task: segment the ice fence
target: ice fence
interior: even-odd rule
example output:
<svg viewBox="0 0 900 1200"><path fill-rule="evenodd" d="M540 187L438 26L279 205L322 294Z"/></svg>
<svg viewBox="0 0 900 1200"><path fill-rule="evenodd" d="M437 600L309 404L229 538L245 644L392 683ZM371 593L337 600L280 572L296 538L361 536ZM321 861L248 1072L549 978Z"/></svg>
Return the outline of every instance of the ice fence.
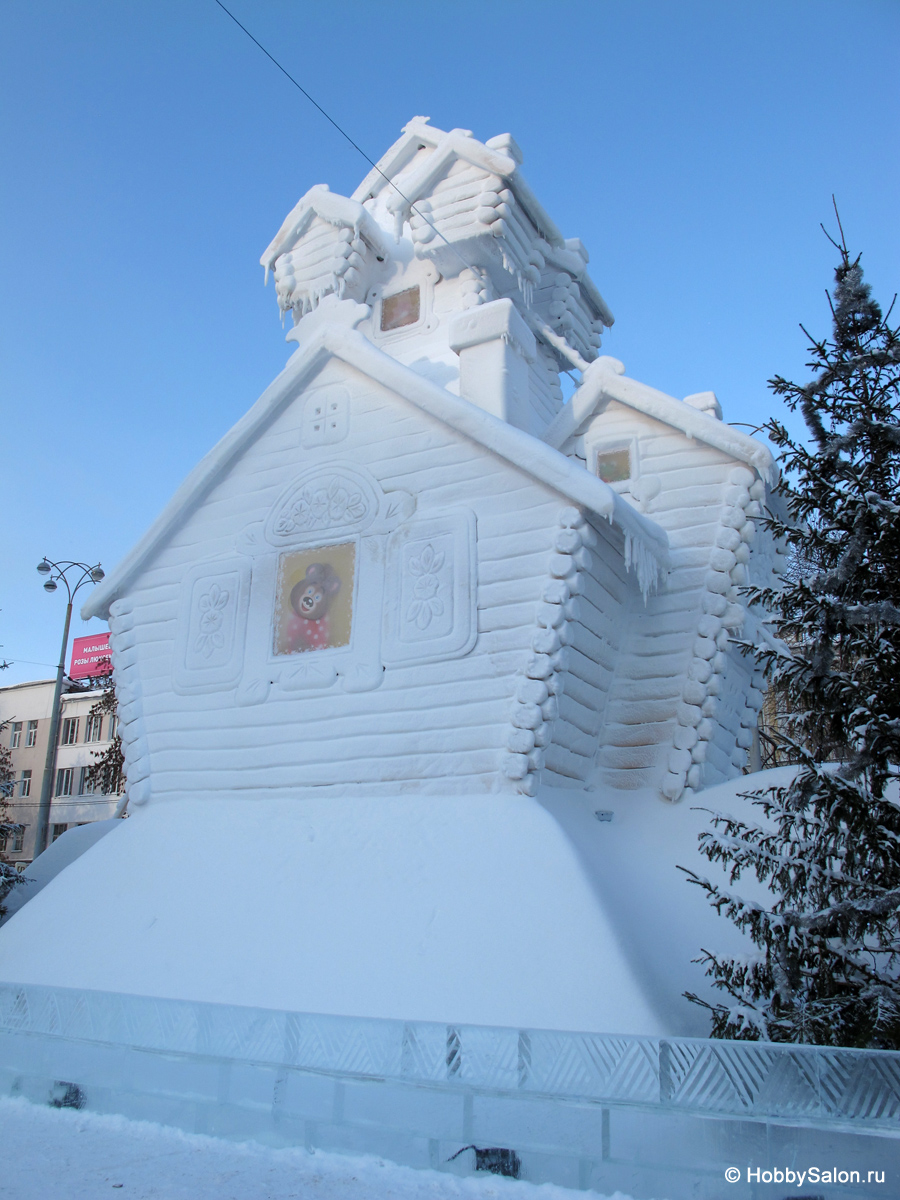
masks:
<svg viewBox="0 0 900 1200"><path fill-rule="evenodd" d="M0 1091L39 1102L147 1119L214 1136L383 1156L408 1165L462 1171L475 1169L473 1151L448 1161L464 1145L515 1150L526 1179L609 1192L618 1188L637 1197L720 1197L725 1167L801 1166L827 1160L849 1170L896 1170L900 1162L900 1055L888 1052L773 1044L483 1027L299 1013L33 985L0 984ZM755 1195L749 1183L728 1185L735 1200ZM871 1194L864 1185L840 1187L847 1200Z"/></svg>

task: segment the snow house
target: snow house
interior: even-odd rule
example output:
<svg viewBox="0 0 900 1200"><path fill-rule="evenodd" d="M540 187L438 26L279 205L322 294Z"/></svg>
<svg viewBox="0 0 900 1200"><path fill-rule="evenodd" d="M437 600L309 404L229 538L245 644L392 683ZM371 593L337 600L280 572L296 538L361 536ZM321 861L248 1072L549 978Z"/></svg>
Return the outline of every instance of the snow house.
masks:
<svg viewBox="0 0 900 1200"><path fill-rule="evenodd" d="M763 683L734 640L766 636L739 589L780 572L780 554L758 521L776 475L768 448L726 423L712 391L675 399L625 376L623 364L599 352L614 317L590 276L583 243L563 237L522 176L522 153L509 134L479 142L466 130L441 131L417 117L349 199L317 184L299 200L262 256L294 348L282 373L187 478L145 537L93 593L82 614L108 619L126 765L129 816L18 912L0 934L4 978L25 983L353 1016L654 1035L705 1034L706 1017L681 994L705 989L695 958L705 937L729 932L676 867L696 864L697 793L740 775L752 752ZM561 374L580 380L564 402Z"/></svg>

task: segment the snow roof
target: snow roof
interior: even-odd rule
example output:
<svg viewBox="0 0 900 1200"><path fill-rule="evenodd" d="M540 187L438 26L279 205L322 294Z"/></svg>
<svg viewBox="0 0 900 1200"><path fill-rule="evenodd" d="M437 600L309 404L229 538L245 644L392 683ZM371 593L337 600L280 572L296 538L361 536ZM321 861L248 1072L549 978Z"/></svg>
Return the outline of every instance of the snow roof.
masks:
<svg viewBox="0 0 900 1200"><path fill-rule="evenodd" d="M568 439L578 434L586 423L609 402L613 400L683 432L688 437L705 443L754 468L763 479L773 483L777 477L777 468L772 454L764 444L711 415L636 380L624 376L624 365L617 360L604 355L586 367L581 385L562 408L543 434L543 441L556 449L561 449Z"/></svg>
<svg viewBox="0 0 900 1200"><path fill-rule="evenodd" d="M299 345L284 369L253 406L191 472L147 533L93 592L81 610L85 621L93 616L107 617L109 606L162 545L168 536L194 509L263 428L331 358L339 359L568 498L572 503L617 525L625 535L626 558L636 566L640 585L646 591L667 568L668 544L665 532L635 510L610 487L549 445L435 384L372 345L354 326L368 315L368 306L330 298L287 335Z"/></svg>

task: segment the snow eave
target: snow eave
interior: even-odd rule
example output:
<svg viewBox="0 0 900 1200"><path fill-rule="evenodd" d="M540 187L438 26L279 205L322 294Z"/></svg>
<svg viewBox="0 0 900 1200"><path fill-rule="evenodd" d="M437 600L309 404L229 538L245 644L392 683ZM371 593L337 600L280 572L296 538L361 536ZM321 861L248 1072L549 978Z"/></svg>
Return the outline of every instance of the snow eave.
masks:
<svg viewBox="0 0 900 1200"><path fill-rule="evenodd" d="M608 329L615 323L615 318L587 270L586 264L582 258L564 245L551 245L547 258L562 269L572 274L581 287L586 297L594 307L599 319Z"/></svg>
<svg viewBox="0 0 900 1200"><path fill-rule="evenodd" d="M668 541L664 531L629 506L612 488L542 441L440 387L375 347L353 326L368 315L368 307L348 300L321 305L287 336L299 344L283 370L251 408L189 474L147 533L92 593L80 611L83 619L109 616L109 606L185 519L189 516L266 424L270 422L332 358L337 358L551 488L578 507L618 525L625 536L629 560L644 563L643 574L664 575L668 559Z"/></svg>
<svg viewBox="0 0 900 1200"><path fill-rule="evenodd" d="M585 425L604 404L613 400L679 430L688 437L702 442L752 467L770 485L777 480L777 469L773 455L764 444L735 428L639 381L617 374L608 359L602 359L588 367L581 385L557 415L542 437L549 445L559 449Z"/></svg>

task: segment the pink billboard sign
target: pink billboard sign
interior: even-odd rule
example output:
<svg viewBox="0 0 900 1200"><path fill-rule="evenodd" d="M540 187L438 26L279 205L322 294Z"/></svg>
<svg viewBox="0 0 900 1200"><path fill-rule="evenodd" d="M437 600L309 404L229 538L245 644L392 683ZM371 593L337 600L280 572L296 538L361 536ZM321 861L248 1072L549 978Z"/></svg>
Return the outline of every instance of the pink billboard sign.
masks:
<svg viewBox="0 0 900 1200"><path fill-rule="evenodd" d="M87 678L109 674L111 669L110 662L109 633L105 633L87 637L74 638L69 676L73 679Z"/></svg>

